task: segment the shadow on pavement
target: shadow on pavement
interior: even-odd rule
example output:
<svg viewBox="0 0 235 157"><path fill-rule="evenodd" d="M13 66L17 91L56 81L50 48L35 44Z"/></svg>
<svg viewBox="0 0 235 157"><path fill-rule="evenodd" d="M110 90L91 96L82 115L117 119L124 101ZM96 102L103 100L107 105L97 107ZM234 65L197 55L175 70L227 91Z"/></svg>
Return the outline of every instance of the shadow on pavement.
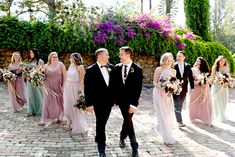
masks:
<svg viewBox="0 0 235 157"><path fill-rule="evenodd" d="M219 128L215 127L216 126L210 127L200 124L196 124L197 128L198 126L197 130L192 127L188 126L185 127L188 129L181 129L189 138L193 140L199 144L212 150L213 151L217 151L219 156L220 153L225 154L229 156L231 156L234 152L235 147L231 144L230 143L225 141L226 138L225 138L226 134L227 134L225 130L221 129L217 129ZM224 137L221 137L221 133L225 135ZM228 136L226 137L231 137L232 136ZM220 138L224 138L224 139L222 139Z"/></svg>

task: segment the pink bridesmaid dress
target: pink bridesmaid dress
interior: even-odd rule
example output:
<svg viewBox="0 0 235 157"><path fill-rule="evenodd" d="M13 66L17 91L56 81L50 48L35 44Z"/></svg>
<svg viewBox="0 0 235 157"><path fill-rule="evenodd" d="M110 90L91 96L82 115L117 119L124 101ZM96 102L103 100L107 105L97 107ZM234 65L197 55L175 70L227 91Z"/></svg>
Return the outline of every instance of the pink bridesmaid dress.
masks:
<svg viewBox="0 0 235 157"><path fill-rule="evenodd" d="M13 112L17 112L27 103L26 94L26 85L22 76L22 72L21 68L13 69L15 68L10 68L11 71L17 75L17 76L16 80L10 83L8 83L8 87L12 102L13 108Z"/></svg>
<svg viewBox="0 0 235 157"><path fill-rule="evenodd" d="M189 108L189 116L191 121L199 120L205 124L211 126L212 118L212 101L210 89L208 82L206 85L202 86L199 86L201 85L195 83L194 90L190 97ZM194 79L197 80L197 76L200 75L200 71L198 69L194 68L192 70L194 75Z"/></svg>
<svg viewBox="0 0 235 157"><path fill-rule="evenodd" d="M67 125L72 128L72 133L82 133L87 132L87 131L89 127L87 123L85 112L81 110L76 107L74 107L75 104L79 98L78 95L78 91L82 91L80 86L79 85L79 81L80 79L79 75L75 66L70 66L67 72L67 79L65 83L64 96L64 114L67 120Z"/></svg>
<svg viewBox="0 0 235 157"><path fill-rule="evenodd" d="M63 84L63 77L61 69L62 63L59 62L56 67L57 68L51 69L47 64L46 67L44 85L45 89L44 96L44 102L41 120L42 124L43 123L47 122L47 120L52 119L57 119L57 121L59 121L61 117L61 113L63 112L63 93L61 89L61 87Z"/></svg>

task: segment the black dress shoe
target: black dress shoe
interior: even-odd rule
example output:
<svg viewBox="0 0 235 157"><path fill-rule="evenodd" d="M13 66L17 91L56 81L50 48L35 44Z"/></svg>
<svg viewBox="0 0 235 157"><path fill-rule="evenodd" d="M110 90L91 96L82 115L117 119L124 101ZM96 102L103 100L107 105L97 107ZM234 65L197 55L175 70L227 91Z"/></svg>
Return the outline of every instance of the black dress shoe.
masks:
<svg viewBox="0 0 235 157"><path fill-rule="evenodd" d="M105 153L101 153L100 152L99 157L106 157L106 154Z"/></svg>
<svg viewBox="0 0 235 157"><path fill-rule="evenodd" d="M125 148L126 145L124 140L120 139L119 144L120 148Z"/></svg>
<svg viewBox="0 0 235 157"><path fill-rule="evenodd" d="M132 152L132 157L139 157L139 154L137 150L133 151Z"/></svg>

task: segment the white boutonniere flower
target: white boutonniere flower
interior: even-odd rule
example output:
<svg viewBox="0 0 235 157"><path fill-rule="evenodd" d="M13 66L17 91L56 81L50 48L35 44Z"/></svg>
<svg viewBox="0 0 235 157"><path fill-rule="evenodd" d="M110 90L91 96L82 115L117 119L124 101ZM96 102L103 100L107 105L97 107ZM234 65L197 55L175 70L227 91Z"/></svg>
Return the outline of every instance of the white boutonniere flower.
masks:
<svg viewBox="0 0 235 157"><path fill-rule="evenodd" d="M130 73L134 73L134 68L132 67L131 66Z"/></svg>
<svg viewBox="0 0 235 157"><path fill-rule="evenodd" d="M109 73L110 73L112 69L108 67L107 69Z"/></svg>

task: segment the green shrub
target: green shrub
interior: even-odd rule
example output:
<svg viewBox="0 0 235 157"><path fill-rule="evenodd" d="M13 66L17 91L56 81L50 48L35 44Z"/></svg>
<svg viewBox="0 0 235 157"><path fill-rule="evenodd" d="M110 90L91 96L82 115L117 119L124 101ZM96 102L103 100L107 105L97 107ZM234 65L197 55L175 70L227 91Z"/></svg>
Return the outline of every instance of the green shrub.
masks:
<svg viewBox="0 0 235 157"><path fill-rule="evenodd" d="M230 52L222 45L216 42L206 42L201 40L199 36L196 36L188 31L183 29L173 29L167 20L160 21L144 16L139 19L135 17L135 20L130 20L124 16L117 16L116 21L118 23L113 23L112 26L122 27L122 32L116 34L112 31L106 32L107 37L104 43L98 43L94 41L95 37L95 33L103 33L102 31L107 30L92 26L98 25L100 28L101 24L110 25L104 22L110 21L112 17L110 14L109 18L104 16L103 21L99 18L99 22L94 25L88 26L76 24L72 25L68 23L63 25L53 22L46 23L44 22L32 22L20 21L13 17L0 17L0 48L7 48L15 50L29 50L35 47L39 49L45 62L49 53L56 50L59 53L67 52L68 53L75 51L82 53L94 54L95 50L101 47L104 47L108 49L110 54L110 62L115 63L119 62L118 55L118 51L121 46L128 45L134 49L134 53L140 55L154 55L159 59L161 55L166 52L172 52L175 57L179 49L179 44L186 44L184 50L188 56L186 61L193 65L197 57L201 56L205 58L211 67L217 57L222 54L228 59L232 72L234 72L234 61ZM158 28L158 23L166 22L166 24ZM141 23L145 22L148 26L144 25L142 27ZM120 39L125 39L121 43Z"/></svg>

